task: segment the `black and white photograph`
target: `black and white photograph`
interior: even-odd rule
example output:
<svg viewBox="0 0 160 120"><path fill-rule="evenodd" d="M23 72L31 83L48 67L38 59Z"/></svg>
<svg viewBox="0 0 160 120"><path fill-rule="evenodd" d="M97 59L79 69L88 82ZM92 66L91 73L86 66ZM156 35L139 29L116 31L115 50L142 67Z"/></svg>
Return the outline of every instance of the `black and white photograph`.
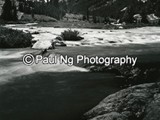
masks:
<svg viewBox="0 0 160 120"><path fill-rule="evenodd" d="M160 120L160 0L0 0L0 120Z"/></svg>

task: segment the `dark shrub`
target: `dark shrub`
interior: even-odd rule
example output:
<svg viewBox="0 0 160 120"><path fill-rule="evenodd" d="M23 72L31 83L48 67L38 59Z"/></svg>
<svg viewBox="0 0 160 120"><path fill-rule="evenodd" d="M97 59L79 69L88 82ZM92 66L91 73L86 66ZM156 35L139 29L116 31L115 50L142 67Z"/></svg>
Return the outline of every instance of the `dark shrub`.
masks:
<svg viewBox="0 0 160 120"><path fill-rule="evenodd" d="M61 33L61 38L62 36L63 40L70 41L79 41L83 39L83 38L79 36L79 31L75 30L74 31L70 29L69 30L65 30L65 31Z"/></svg>
<svg viewBox="0 0 160 120"><path fill-rule="evenodd" d="M14 30L2 27L0 27L0 48L22 48L31 46L31 42L32 38L31 34L22 32L23 31Z"/></svg>

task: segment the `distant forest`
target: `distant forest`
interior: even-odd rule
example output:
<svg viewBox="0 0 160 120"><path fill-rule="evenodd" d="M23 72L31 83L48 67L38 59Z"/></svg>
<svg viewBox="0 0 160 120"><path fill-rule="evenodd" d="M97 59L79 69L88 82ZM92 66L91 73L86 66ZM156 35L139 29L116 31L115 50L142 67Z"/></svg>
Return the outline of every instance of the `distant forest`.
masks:
<svg viewBox="0 0 160 120"><path fill-rule="evenodd" d="M143 22L146 22L146 16L149 14L155 14L155 15L160 17L160 0L31 0L17 0L20 2L19 6L19 10L26 13L31 13L31 6L34 10L34 13L37 14L41 14L53 17L57 19L60 19L67 13L82 14L87 17L88 20L89 18L89 16L95 16L108 17L116 19L122 19L127 22L132 22L133 16L135 14L141 14L143 19ZM9 1L14 1L12 0L6 0L5 1L8 5ZM8 10L9 10L9 6L2 8ZM5 11L4 9L4 14L6 14Z"/></svg>
<svg viewBox="0 0 160 120"><path fill-rule="evenodd" d="M76 13L82 13L86 15L100 16L105 17L109 17L117 19L124 19L124 21L132 22L133 16L135 14L141 14L143 19L143 22L146 22L146 15L150 14L154 14L159 17L160 17L160 0L68 0L69 4L71 4L70 12L71 11L72 11ZM126 8L125 10L123 9Z"/></svg>

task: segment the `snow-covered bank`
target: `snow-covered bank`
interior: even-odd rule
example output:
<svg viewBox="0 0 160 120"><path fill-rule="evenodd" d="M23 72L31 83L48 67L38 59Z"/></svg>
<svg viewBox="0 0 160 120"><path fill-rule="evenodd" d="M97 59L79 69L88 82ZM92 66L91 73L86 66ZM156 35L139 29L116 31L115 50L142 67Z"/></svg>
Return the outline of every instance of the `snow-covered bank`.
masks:
<svg viewBox="0 0 160 120"><path fill-rule="evenodd" d="M144 27L142 28L126 29L116 30L112 30L94 29L73 29L81 32L81 36L84 37L84 40L76 42L70 41L66 41L67 46L110 46L114 46L124 44L142 44L149 43L160 42L160 27ZM32 33L33 37L34 37L33 41L39 41L32 47L36 49L38 48L41 49L48 48L50 45L51 47L51 41L55 39L58 36L65 30L67 30L67 28L62 28L44 27L36 27L24 25L23 26L19 25L6 25L6 27L7 27L24 31L24 32L28 32Z"/></svg>
<svg viewBox="0 0 160 120"><path fill-rule="evenodd" d="M1 51L0 49L0 82L4 82L11 78L20 76L25 75L32 74L36 72L76 72L74 71L81 72L88 72L88 70L80 67L73 66L69 66L64 64L60 64L46 65L40 64L29 66L24 65L22 61L22 58L24 54L28 53L29 52L25 50L23 51L9 51L5 50Z"/></svg>

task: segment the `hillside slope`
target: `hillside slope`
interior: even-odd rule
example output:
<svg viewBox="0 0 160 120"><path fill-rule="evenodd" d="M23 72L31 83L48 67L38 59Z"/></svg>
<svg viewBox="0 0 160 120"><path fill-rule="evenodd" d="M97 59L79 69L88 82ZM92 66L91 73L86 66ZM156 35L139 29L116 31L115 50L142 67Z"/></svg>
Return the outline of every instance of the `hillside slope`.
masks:
<svg viewBox="0 0 160 120"><path fill-rule="evenodd" d="M146 18L146 15L154 13L155 14L160 17L160 0L89 0L91 1L83 0L68 0L69 4L70 2L74 3L74 6L71 7L72 11L80 12L80 13L87 14L88 11L90 14L91 15L107 17L110 17L118 19L121 18L121 20L124 16L124 19L127 19L127 21L132 22L134 21L131 20L134 14L141 14L143 18ZM145 19L144 20L145 22Z"/></svg>

